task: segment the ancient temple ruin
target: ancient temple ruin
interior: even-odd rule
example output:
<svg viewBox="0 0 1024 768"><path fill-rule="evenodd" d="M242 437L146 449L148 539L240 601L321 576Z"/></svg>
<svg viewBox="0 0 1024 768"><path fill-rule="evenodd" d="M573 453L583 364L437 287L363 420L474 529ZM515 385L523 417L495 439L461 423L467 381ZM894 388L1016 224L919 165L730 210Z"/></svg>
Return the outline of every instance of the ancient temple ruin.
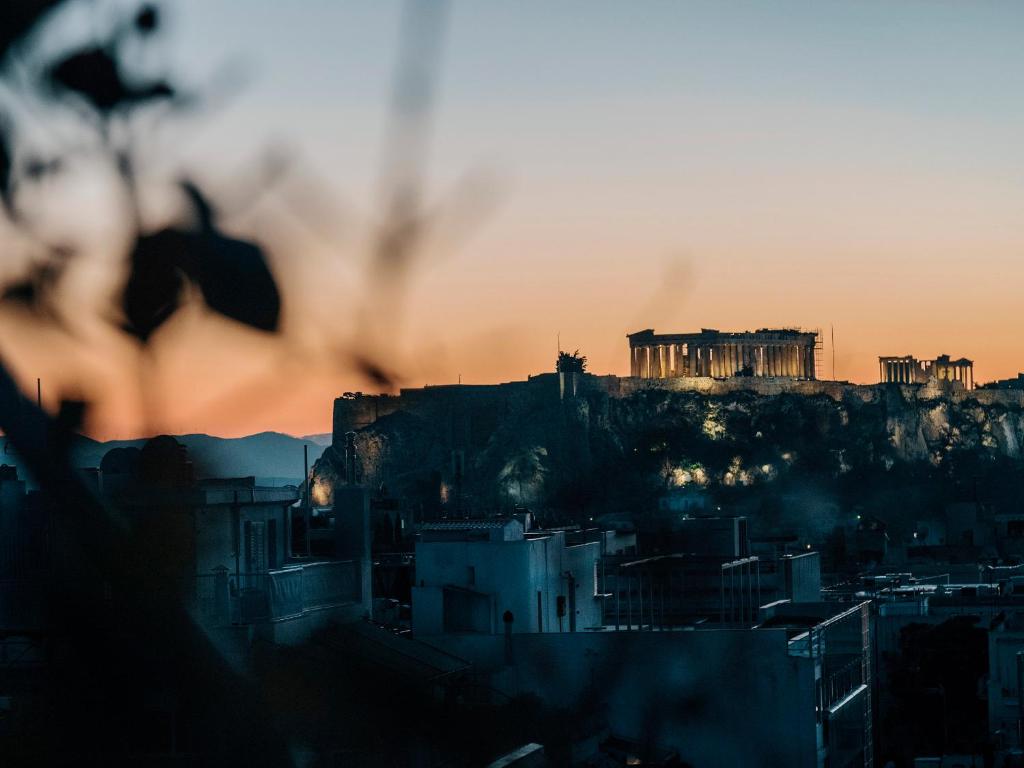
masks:
<svg viewBox="0 0 1024 768"><path fill-rule="evenodd" d="M966 389L974 389L973 368L973 361L965 358L954 360L948 355L941 355L932 360L920 360L911 355L879 357L880 383L924 384L931 379L960 382Z"/></svg>
<svg viewBox="0 0 1024 768"><path fill-rule="evenodd" d="M751 332L723 332L712 329L703 329L698 333L676 334L655 334L651 328L628 335L630 349L631 377L662 379L680 377L703 377L724 378L740 376L761 377L785 377L803 379L816 379L816 350L819 346L819 334L796 329L764 329Z"/></svg>

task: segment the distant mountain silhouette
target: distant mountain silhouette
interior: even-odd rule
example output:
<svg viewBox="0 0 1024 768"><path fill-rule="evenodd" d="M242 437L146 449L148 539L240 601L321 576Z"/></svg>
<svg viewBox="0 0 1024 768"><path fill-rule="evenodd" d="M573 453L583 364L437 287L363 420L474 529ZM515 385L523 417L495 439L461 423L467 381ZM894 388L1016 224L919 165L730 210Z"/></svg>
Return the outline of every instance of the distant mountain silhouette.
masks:
<svg viewBox="0 0 1024 768"><path fill-rule="evenodd" d="M308 445L310 467L320 457L326 446L320 442L321 435L299 438L277 432L264 432L240 438L223 438L202 434L174 436L185 446L194 465L196 478L256 476L258 483L268 485L300 484L303 480L303 445ZM78 437L72 453L74 464L80 468L98 467L104 454L113 448L134 446L141 447L147 439L105 441L101 442L87 437ZM6 438L0 438L3 448L0 463L12 464L19 467L19 477L32 481L22 469L17 455L6 447Z"/></svg>

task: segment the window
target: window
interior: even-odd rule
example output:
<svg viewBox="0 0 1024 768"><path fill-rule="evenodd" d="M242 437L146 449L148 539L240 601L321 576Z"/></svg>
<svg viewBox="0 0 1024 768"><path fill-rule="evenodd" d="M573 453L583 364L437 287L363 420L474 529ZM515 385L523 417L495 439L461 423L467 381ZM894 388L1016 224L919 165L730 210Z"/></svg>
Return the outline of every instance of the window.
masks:
<svg viewBox="0 0 1024 768"><path fill-rule="evenodd" d="M266 546L265 523L261 522L246 521L244 525L245 545L245 555L246 571L250 573L260 573L267 570L267 555Z"/></svg>

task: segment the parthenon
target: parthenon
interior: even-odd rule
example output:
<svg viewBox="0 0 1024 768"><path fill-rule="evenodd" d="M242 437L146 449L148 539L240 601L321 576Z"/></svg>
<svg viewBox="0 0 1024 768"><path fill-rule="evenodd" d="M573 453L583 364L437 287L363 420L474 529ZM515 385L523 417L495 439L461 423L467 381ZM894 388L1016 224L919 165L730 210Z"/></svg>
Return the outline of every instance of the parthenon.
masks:
<svg viewBox="0 0 1024 768"><path fill-rule="evenodd" d="M959 382L967 389L974 389L973 370L973 361L963 358L952 360L949 355L941 355L933 360L920 360L911 355L879 357L880 373L880 382L888 383L924 384L930 379Z"/></svg>
<svg viewBox="0 0 1024 768"><path fill-rule="evenodd" d="M651 328L628 335L631 360L631 376L655 379L699 376L721 378L740 376L816 379L815 353L818 337L816 333L793 329L765 329L752 332L722 332L712 329L702 329L699 333L677 334L655 334Z"/></svg>

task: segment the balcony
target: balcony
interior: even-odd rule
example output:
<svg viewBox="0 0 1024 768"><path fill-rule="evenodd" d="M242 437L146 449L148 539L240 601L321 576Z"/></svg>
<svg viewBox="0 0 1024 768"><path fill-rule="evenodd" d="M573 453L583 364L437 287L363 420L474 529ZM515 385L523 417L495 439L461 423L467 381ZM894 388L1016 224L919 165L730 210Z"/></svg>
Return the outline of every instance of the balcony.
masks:
<svg viewBox="0 0 1024 768"><path fill-rule="evenodd" d="M302 616L309 612L361 602L360 572L356 561L328 561L301 565L259 573L234 574L224 569L211 574L196 576L193 609L201 623L211 627L281 621Z"/></svg>

